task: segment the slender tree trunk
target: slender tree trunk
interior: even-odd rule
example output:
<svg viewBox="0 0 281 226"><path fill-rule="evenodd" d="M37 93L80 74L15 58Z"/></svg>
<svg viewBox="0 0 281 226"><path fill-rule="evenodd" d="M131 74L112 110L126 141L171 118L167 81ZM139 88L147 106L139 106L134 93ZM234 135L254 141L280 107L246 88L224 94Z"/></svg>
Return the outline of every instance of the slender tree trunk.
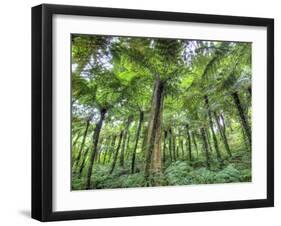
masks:
<svg viewBox="0 0 281 226"><path fill-rule="evenodd" d="M209 147L210 151L210 153L213 153L212 145L210 140L210 136L211 136L208 127L206 131L205 130L206 133L207 143Z"/></svg>
<svg viewBox="0 0 281 226"><path fill-rule="evenodd" d="M126 144L127 138L129 127L132 121L133 117L131 114L128 118L124 132L124 136L121 150L120 155L120 160L119 162L121 167L124 167L124 157Z"/></svg>
<svg viewBox="0 0 281 226"><path fill-rule="evenodd" d="M172 130L170 127L169 132L169 148L170 162L174 161L173 160L172 149Z"/></svg>
<svg viewBox="0 0 281 226"><path fill-rule="evenodd" d="M102 149L103 145L104 139L102 136L99 141L99 143L97 149L97 156L94 161L95 162L98 164L100 164L101 158Z"/></svg>
<svg viewBox="0 0 281 226"><path fill-rule="evenodd" d="M177 160L176 151L176 135L175 134L172 136L173 140L172 138L173 144L173 155L175 162Z"/></svg>
<svg viewBox="0 0 281 226"><path fill-rule="evenodd" d="M167 130L164 130L164 136L163 140L164 138L163 145L163 166L165 166L166 158L166 142L168 133Z"/></svg>
<svg viewBox="0 0 281 226"><path fill-rule="evenodd" d="M225 120L223 114L220 114L219 117L222 123L222 128L225 134L226 134L226 129Z"/></svg>
<svg viewBox="0 0 281 226"><path fill-rule="evenodd" d="M72 147L74 148L76 145L80 137L81 133L82 132L79 132L73 142Z"/></svg>
<svg viewBox="0 0 281 226"><path fill-rule="evenodd" d="M135 144L133 151L132 158L131 172L133 175L135 170L135 166L136 152L139 140L139 137L141 132L142 124L144 116L144 112L142 111L140 111L139 114L139 120L138 127L136 135Z"/></svg>
<svg viewBox="0 0 281 226"><path fill-rule="evenodd" d="M248 144L249 141L246 136L245 132L243 128L241 128L242 135L243 137L244 143L246 150L250 151L249 142Z"/></svg>
<svg viewBox="0 0 281 226"><path fill-rule="evenodd" d="M232 95L235 105L239 114L240 120L243 127L245 131L250 144L251 146L251 129L247 120L246 115L242 106L239 96L237 92L233 92Z"/></svg>
<svg viewBox="0 0 281 226"><path fill-rule="evenodd" d="M183 139L180 140L181 150L182 156L182 160L184 160L184 146Z"/></svg>
<svg viewBox="0 0 281 226"><path fill-rule="evenodd" d="M97 153L97 149L98 145L100 132L102 127L103 123L107 110L105 109L101 109L100 114L100 119L96 125L93 135L93 148L91 153L89 166L88 170L87 175L86 189L90 189L91 185L91 178L94 161Z"/></svg>
<svg viewBox="0 0 281 226"><path fill-rule="evenodd" d="M99 152L97 153L97 157L96 160L97 158L96 163L99 164L100 164L101 152ZM95 161L94 160L94 162L95 162Z"/></svg>
<svg viewBox="0 0 281 226"><path fill-rule="evenodd" d="M187 141L188 147L187 148L189 156L189 160L192 161L192 154L191 143L191 139L189 129L189 125L186 125L187 132L188 142Z"/></svg>
<svg viewBox="0 0 281 226"><path fill-rule="evenodd" d="M100 153L102 149L101 147L102 147L104 139L103 137L100 137L99 140L97 147L96 155L94 160L95 161L93 162L98 164L100 161Z"/></svg>
<svg viewBox="0 0 281 226"><path fill-rule="evenodd" d="M114 170L117 160L118 156L118 154L121 144L123 135L123 131L121 131L119 138L118 144L116 149L112 165L110 172L110 174L112 174Z"/></svg>
<svg viewBox="0 0 281 226"><path fill-rule="evenodd" d="M222 127L222 125L220 123L218 115L217 116L216 112L212 112L214 113L214 115L216 122L218 128L222 139L227 153L231 158L232 154L228 143L227 135L226 137L225 131Z"/></svg>
<svg viewBox="0 0 281 226"><path fill-rule="evenodd" d="M130 153L130 143L131 135L128 131L128 136L126 145L126 149L125 150L126 154L125 159L129 159Z"/></svg>
<svg viewBox="0 0 281 226"><path fill-rule="evenodd" d="M87 155L90 149L90 148L91 147L87 148L84 154L84 156L81 164L79 170L79 176L77 177L81 178L82 173L85 166L86 158L87 160Z"/></svg>
<svg viewBox="0 0 281 226"><path fill-rule="evenodd" d="M73 137L72 141L74 139L72 146L72 150L71 161L72 172L75 172L75 168L74 166L75 160L77 157L75 156L76 150L76 148L75 148L78 141L80 137L81 133L79 132L75 139Z"/></svg>
<svg viewBox="0 0 281 226"><path fill-rule="evenodd" d="M179 145L177 143L176 148L176 156L178 160L179 157Z"/></svg>
<svg viewBox="0 0 281 226"><path fill-rule="evenodd" d="M142 143L141 148L143 155L144 153L143 158L145 155L146 147L147 139L148 127L144 124L143 128L143 132L140 134L142 134L141 138L142 136Z"/></svg>
<svg viewBox="0 0 281 226"><path fill-rule="evenodd" d="M112 156L114 151L116 139L118 137L115 135L114 134L111 145L110 146L110 150L108 160L107 162L110 163L111 159Z"/></svg>
<svg viewBox="0 0 281 226"><path fill-rule="evenodd" d="M141 160L142 158L144 162L146 157L146 152L147 132L148 131L147 122L146 124L144 120L143 122L142 131L140 134L140 139L142 140L141 145L141 156L140 154Z"/></svg>
<svg viewBox="0 0 281 226"><path fill-rule="evenodd" d="M147 139L146 152L145 173L145 177L148 182L150 174L151 173L161 173L161 134L162 120L162 116L164 97L164 83L160 80L159 75L155 82L153 95L152 102L151 106L152 104L150 115L148 130Z"/></svg>
<svg viewBox="0 0 281 226"><path fill-rule="evenodd" d="M104 157L103 155L104 159L103 157L103 163L102 164L104 165L106 161L107 156L108 156L110 144L111 142L111 138L109 135L108 140L106 144L106 146L103 152L104 152Z"/></svg>
<svg viewBox="0 0 281 226"><path fill-rule="evenodd" d="M205 152L206 160L206 166L209 170L210 166L210 160L208 146L207 142L206 133L204 128L201 128L200 131L202 139Z"/></svg>
<svg viewBox="0 0 281 226"><path fill-rule="evenodd" d="M222 164L222 160L220 151L218 143L215 132L213 126L212 115L209 104L208 96L205 95L204 97L205 99L205 104L208 111L209 122L212 134L214 144L215 148L218 161Z"/></svg>
<svg viewBox="0 0 281 226"><path fill-rule="evenodd" d="M86 127L84 133L82 141L78 154L77 158L76 158L74 162L73 160L73 164L75 161L75 164L76 168L79 164L81 157L81 156L84 146L88 131L88 130L90 123L90 119L88 119L86 123Z"/></svg>
<svg viewBox="0 0 281 226"><path fill-rule="evenodd" d="M198 149L196 139L194 133L192 132L191 134L194 146L196 150L197 160L198 158Z"/></svg>

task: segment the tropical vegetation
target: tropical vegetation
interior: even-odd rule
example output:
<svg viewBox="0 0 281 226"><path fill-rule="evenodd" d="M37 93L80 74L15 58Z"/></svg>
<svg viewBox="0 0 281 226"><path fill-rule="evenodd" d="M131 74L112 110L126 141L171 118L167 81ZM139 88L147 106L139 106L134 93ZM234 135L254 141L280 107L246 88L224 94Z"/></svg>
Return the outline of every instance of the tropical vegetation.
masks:
<svg viewBox="0 0 281 226"><path fill-rule="evenodd" d="M88 35L72 35L72 166L72 190L179 185L225 183L236 182L251 182L251 43L237 42L169 39L163 38L123 37Z"/></svg>

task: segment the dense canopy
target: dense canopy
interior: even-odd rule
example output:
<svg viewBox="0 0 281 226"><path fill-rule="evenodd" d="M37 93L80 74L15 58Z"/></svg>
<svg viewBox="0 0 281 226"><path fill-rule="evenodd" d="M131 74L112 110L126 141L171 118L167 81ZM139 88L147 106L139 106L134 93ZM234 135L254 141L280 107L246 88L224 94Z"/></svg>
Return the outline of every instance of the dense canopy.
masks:
<svg viewBox="0 0 281 226"><path fill-rule="evenodd" d="M72 35L72 190L110 188L179 185L242 182L251 181L251 43L195 40L184 40L157 38L100 36L94 35Z"/></svg>

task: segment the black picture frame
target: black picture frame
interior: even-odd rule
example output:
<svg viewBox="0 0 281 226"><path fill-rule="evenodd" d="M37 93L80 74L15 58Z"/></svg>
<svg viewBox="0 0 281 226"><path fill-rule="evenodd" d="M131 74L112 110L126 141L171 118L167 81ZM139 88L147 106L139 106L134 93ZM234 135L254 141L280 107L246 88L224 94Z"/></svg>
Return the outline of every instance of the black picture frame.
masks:
<svg viewBox="0 0 281 226"><path fill-rule="evenodd" d="M32 218L42 221L71 220L75 219L98 218L130 216L141 215L203 211L266 207L274 206L274 19L230 16L196 14L169 12L151 11L124 9L57 5L43 4L32 8ZM79 210L55 212L52 209L52 105L52 20L54 14L92 16L119 18L190 22L219 24L228 25L236 25L259 26L267 28L267 199L232 201L187 204L176 204L153 206L85 210Z"/></svg>

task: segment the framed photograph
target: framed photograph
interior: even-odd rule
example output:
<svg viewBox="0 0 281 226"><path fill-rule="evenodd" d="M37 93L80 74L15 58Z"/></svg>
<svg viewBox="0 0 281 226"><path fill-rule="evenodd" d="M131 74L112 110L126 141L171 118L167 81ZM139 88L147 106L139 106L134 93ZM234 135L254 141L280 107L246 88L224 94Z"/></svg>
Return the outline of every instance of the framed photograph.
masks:
<svg viewBox="0 0 281 226"><path fill-rule="evenodd" d="M247 208L274 206L274 19L137 10L42 4L32 8L32 217L41 221L47 221L157 214Z"/></svg>

